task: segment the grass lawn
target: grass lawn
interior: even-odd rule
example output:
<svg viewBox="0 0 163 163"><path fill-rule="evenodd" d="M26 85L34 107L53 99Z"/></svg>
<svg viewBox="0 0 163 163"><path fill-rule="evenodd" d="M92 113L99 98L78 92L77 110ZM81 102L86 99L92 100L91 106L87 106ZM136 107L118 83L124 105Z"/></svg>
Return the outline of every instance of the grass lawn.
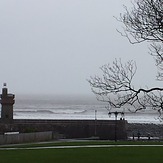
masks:
<svg viewBox="0 0 163 163"><path fill-rule="evenodd" d="M95 148L84 148L52 149L35 149L29 150L25 149L9 150L0 150L0 162L3 163L50 163L54 162L59 163L159 163L163 162L163 147L157 147L151 146L153 147L117 147ZM76 141L75 145L82 145L82 143L77 143ZM66 144L69 145L73 143L66 143L64 145ZM122 143L118 143L121 144L125 144L124 142ZM84 145L87 143L85 141ZM94 144L96 144L95 141Z"/></svg>
<svg viewBox="0 0 163 163"><path fill-rule="evenodd" d="M47 162L48 163L52 162L63 163L106 163L110 162L117 163L157 163L163 162L163 157L162 155L163 147L115 147L113 148L91 148L59 149L54 149L22 150L21 150L0 151L0 161L3 163L43 163Z"/></svg>

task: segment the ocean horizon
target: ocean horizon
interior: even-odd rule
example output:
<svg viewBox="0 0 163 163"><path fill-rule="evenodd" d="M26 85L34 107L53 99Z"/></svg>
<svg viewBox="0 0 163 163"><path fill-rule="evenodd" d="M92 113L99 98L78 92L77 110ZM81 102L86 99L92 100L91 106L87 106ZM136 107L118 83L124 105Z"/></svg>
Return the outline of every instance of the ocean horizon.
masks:
<svg viewBox="0 0 163 163"><path fill-rule="evenodd" d="M18 95L15 97L14 112L14 119L58 119L70 119L95 120L113 120L115 119L115 115L113 113L110 117L108 114L109 111L107 109L107 103L100 102L96 100L95 96L87 95ZM153 110L143 110L136 113L132 113L126 109L124 108L122 109L115 109L117 110L112 109L111 111L113 112L115 111L124 112L124 117L122 117L120 113L118 116L118 119L123 118L129 122L130 123L152 123L159 124L163 123L159 120L158 116L160 115L155 111Z"/></svg>

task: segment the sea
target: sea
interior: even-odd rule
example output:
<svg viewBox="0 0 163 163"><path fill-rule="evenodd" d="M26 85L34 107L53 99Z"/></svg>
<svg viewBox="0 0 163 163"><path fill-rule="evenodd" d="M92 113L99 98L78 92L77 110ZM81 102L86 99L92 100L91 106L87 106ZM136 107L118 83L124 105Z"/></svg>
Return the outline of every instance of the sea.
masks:
<svg viewBox="0 0 163 163"><path fill-rule="evenodd" d="M109 111L107 106L107 103L100 102L96 100L96 97L89 95L16 95L15 99L14 110L14 119L43 119L60 120L58 119L65 120L113 120L116 118L114 112L117 111L119 112L117 119L121 119L121 118L126 120L130 123L151 123L158 124L163 123L159 118L159 115L156 111L152 110L145 110L134 113L129 111L129 110L124 108L122 109L111 109L110 112L113 114L109 115L108 116ZM124 112L124 115L121 114L121 112Z"/></svg>

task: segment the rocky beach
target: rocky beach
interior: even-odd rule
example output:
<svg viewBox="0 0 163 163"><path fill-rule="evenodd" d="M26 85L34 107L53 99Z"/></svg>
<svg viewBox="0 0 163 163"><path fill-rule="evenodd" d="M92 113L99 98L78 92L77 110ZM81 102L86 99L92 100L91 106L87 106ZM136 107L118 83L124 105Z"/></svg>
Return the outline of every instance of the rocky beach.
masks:
<svg viewBox="0 0 163 163"><path fill-rule="evenodd" d="M163 137L163 125L161 124L145 123L128 123L127 126L127 131L128 137L129 137L133 138L133 134L135 138L139 135L137 134L140 133L140 137L149 137L154 139L157 138L162 139Z"/></svg>

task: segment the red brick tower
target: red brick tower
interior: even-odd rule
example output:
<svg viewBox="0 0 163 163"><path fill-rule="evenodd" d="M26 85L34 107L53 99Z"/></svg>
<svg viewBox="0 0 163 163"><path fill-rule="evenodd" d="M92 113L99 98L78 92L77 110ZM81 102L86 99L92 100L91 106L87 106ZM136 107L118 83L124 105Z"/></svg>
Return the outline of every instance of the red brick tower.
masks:
<svg viewBox="0 0 163 163"><path fill-rule="evenodd" d="M13 121L13 106L15 102L14 97L15 99L15 95L13 94L8 94L8 90L5 83L4 82L4 87L2 89L2 94L0 95L1 99L0 102L2 106L1 109L1 122L4 123L12 123Z"/></svg>

